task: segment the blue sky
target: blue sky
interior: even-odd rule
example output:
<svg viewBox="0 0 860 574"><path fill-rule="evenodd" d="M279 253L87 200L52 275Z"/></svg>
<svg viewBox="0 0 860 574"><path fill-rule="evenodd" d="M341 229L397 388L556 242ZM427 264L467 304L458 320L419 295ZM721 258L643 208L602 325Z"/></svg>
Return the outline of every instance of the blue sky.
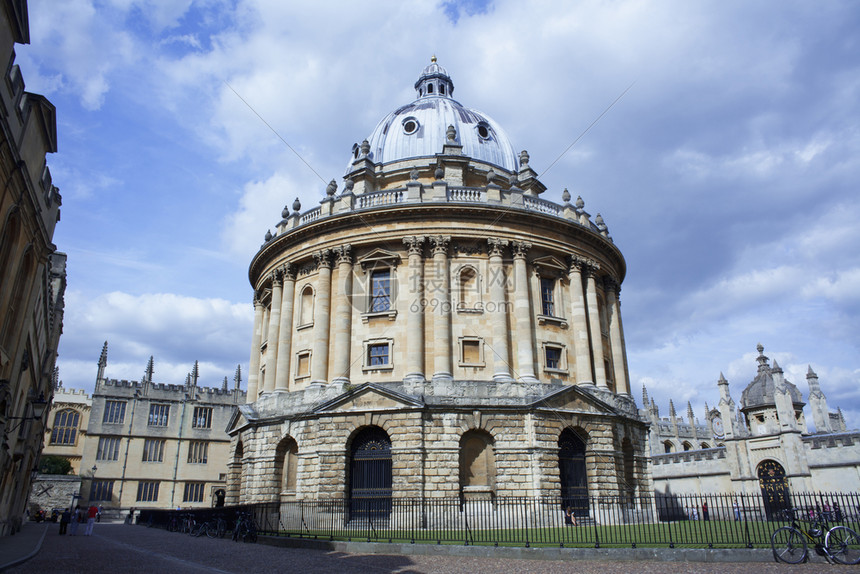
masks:
<svg viewBox="0 0 860 574"><path fill-rule="evenodd" d="M671 397L680 411L689 399L701 420L704 402L715 405L720 371L729 379L735 401L755 373L755 345L760 342L806 395L805 369L812 364L832 408L840 405L851 427L860 427L860 225L860 13L853 2L752 1L476 2L283 2L279 0L29 0L31 45L15 48L28 90L46 95L58 108L59 151L48 162L63 196L62 216L54 240L69 256L65 322L58 363L64 386L92 389L102 342L110 341L108 376L138 380L152 354L158 382L181 383L198 359L202 384L216 386L240 364L247 373L252 315L247 265L285 206L299 196L306 209L318 204L326 186L231 92L230 85L327 180L342 177L353 143L362 141L389 111L414 99L413 82L434 53L453 77L456 99L495 118L540 173L631 83L636 83L614 108L543 177L547 199L559 202L564 188L584 198L589 213L601 213L629 266L621 297L632 385L638 402L645 383L665 414Z"/></svg>

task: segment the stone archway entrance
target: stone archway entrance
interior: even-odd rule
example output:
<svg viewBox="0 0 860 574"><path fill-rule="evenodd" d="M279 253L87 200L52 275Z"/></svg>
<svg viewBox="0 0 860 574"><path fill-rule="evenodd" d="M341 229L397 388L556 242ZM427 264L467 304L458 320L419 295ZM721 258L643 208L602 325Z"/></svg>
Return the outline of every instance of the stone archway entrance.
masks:
<svg viewBox="0 0 860 574"><path fill-rule="evenodd" d="M586 444L572 429L563 429L558 442L559 448L558 456L562 507L566 508L570 506L576 516L589 516L588 491L585 458Z"/></svg>
<svg viewBox="0 0 860 574"><path fill-rule="evenodd" d="M771 460L766 460L758 465L757 473L767 519L771 520L782 518L783 511L791 508L790 493L784 468L778 462Z"/></svg>
<svg viewBox="0 0 860 574"><path fill-rule="evenodd" d="M391 442L387 433L379 427L368 427L357 434L352 443L350 454L348 499L349 503L350 519L359 518L375 519L389 517L391 510L392 482Z"/></svg>

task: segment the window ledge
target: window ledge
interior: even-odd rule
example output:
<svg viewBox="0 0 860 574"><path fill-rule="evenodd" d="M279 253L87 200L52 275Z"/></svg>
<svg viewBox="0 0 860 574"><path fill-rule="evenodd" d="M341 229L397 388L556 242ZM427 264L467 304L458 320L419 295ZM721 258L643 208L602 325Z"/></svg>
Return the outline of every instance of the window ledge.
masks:
<svg viewBox="0 0 860 574"><path fill-rule="evenodd" d="M393 371L393 364L383 365L365 366L361 369L365 373L370 373L378 371Z"/></svg>
<svg viewBox="0 0 860 574"><path fill-rule="evenodd" d="M543 315L538 315L537 317L539 325L549 324L558 326L564 329L568 329L568 324L567 320L562 318Z"/></svg>
<svg viewBox="0 0 860 574"><path fill-rule="evenodd" d="M299 324L296 328L297 331L304 330L313 327L313 322L309 322L311 323L307 323L300 325Z"/></svg>
<svg viewBox="0 0 860 574"><path fill-rule="evenodd" d="M469 314L483 314L484 312L483 308L477 308L479 307L471 308L461 307L457 307L456 310L458 313Z"/></svg>
<svg viewBox="0 0 860 574"><path fill-rule="evenodd" d="M570 372L566 369L564 369L544 368L544 372L555 374L568 375Z"/></svg>
<svg viewBox="0 0 860 574"><path fill-rule="evenodd" d="M485 365L486 366L484 362L473 363L467 362L459 362L458 365L459 367L470 368L485 368Z"/></svg>
<svg viewBox="0 0 860 574"><path fill-rule="evenodd" d="M375 312L366 312L361 315L362 321L363 323L367 323L372 318L387 317L391 321L395 320L397 315L397 309L391 309L387 311Z"/></svg>

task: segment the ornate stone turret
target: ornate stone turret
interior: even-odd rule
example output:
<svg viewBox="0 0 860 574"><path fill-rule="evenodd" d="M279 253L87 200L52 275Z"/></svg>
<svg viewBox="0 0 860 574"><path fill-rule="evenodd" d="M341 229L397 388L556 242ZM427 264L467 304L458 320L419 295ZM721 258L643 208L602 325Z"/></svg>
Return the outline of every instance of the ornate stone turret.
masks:
<svg viewBox="0 0 860 574"><path fill-rule="evenodd" d="M691 430L693 439L699 439L697 432L696 423L691 403L688 400L687 411L687 417Z"/></svg>
<svg viewBox="0 0 860 574"><path fill-rule="evenodd" d="M816 433L822 433L833 432L828 409L826 398L820 388L818 376L812 369L810 364L808 368L807 381L809 388L809 394L808 399L810 408L812 412L813 421Z"/></svg>
<svg viewBox="0 0 860 574"><path fill-rule="evenodd" d="M720 401L718 407L720 413L720 417L723 427L723 431L726 439L734 438L737 434L737 427L735 415L735 404L729 393L729 384L721 371L718 382L718 386L720 394ZM718 435L718 429L715 429Z"/></svg>
<svg viewBox="0 0 860 574"><path fill-rule="evenodd" d="M795 411L790 390L787 385L782 371L775 359L771 371L774 383L774 399L780 431L797 431L801 430L800 424L802 420L802 411Z"/></svg>
<svg viewBox="0 0 860 574"><path fill-rule="evenodd" d="M107 363L108 343L109 342L105 341L98 361L97 380L97 384L104 380L104 376L105 370Z"/></svg>

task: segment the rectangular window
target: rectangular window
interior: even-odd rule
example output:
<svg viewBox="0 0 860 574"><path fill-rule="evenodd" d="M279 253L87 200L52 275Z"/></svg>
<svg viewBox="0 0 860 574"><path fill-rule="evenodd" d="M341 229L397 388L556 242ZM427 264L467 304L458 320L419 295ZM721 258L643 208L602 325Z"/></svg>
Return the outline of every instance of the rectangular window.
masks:
<svg viewBox="0 0 860 574"><path fill-rule="evenodd" d="M389 364L389 345L386 343L368 344L368 353L367 362L368 366L380 366Z"/></svg>
<svg viewBox="0 0 860 574"><path fill-rule="evenodd" d="M541 312L543 316L554 317L554 301L553 299L555 283L554 279L542 278L540 280L541 306Z"/></svg>
<svg viewBox="0 0 860 574"><path fill-rule="evenodd" d="M205 429L211 428L212 418L212 407L195 407L193 413L192 428Z"/></svg>
<svg viewBox="0 0 860 574"><path fill-rule="evenodd" d="M188 463L197 464L206 464L208 457L208 443L203 441L193 441L189 443L189 449L187 461Z"/></svg>
<svg viewBox="0 0 860 574"><path fill-rule="evenodd" d="M159 485L159 481L149 481L145 482L139 482L138 485L137 498L136 500L140 502L156 502L158 499Z"/></svg>
<svg viewBox="0 0 860 574"><path fill-rule="evenodd" d="M391 306L391 288L390 275L391 273L389 269L373 271L371 277L371 289L370 312L382 312L389 311Z"/></svg>
<svg viewBox="0 0 860 574"><path fill-rule="evenodd" d="M480 351L480 341L476 340L462 340L462 362L468 364L477 364L481 362Z"/></svg>
<svg viewBox="0 0 860 574"><path fill-rule="evenodd" d="M202 502L204 499L204 491L205 483L199 482L189 482L185 484L183 502Z"/></svg>
<svg viewBox="0 0 860 574"><path fill-rule="evenodd" d="M169 405L163 404L151 404L150 409L148 423L149 426L160 426L164 427L168 426L169 412Z"/></svg>
<svg viewBox="0 0 860 574"><path fill-rule="evenodd" d="M120 441L120 437L100 437L97 450L96 460L110 461L114 461L118 460Z"/></svg>
<svg viewBox="0 0 860 574"><path fill-rule="evenodd" d="M545 349L546 369L552 369L557 370L561 369L561 351L563 350L557 347L546 346Z"/></svg>
<svg viewBox="0 0 860 574"><path fill-rule="evenodd" d="M310 352L303 352L298 354L297 367L296 374L296 378L301 378L309 376L310 363Z"/></svg>
<svg viewBox="0 0 860 574"><path fill-rule="evenodd" d="M165 440L159 439L146 439L144 445L142 460L144 462L163 462L163 459Z"/></svg>
<svg viewBox="0 0 860 574"><path fill-rule="evenodd" d="M105 402L105 408L104 412L103 423L119 424L124 422L124 418L126 407L126 401L113 401L109 400Z"/></svg>
<svg viewBox="0 0 860 574"><path fill-rule="evenodd" d="M92 482L89 501L111 501L112 497L112 492L114 481L98 480Z"/></svg>

